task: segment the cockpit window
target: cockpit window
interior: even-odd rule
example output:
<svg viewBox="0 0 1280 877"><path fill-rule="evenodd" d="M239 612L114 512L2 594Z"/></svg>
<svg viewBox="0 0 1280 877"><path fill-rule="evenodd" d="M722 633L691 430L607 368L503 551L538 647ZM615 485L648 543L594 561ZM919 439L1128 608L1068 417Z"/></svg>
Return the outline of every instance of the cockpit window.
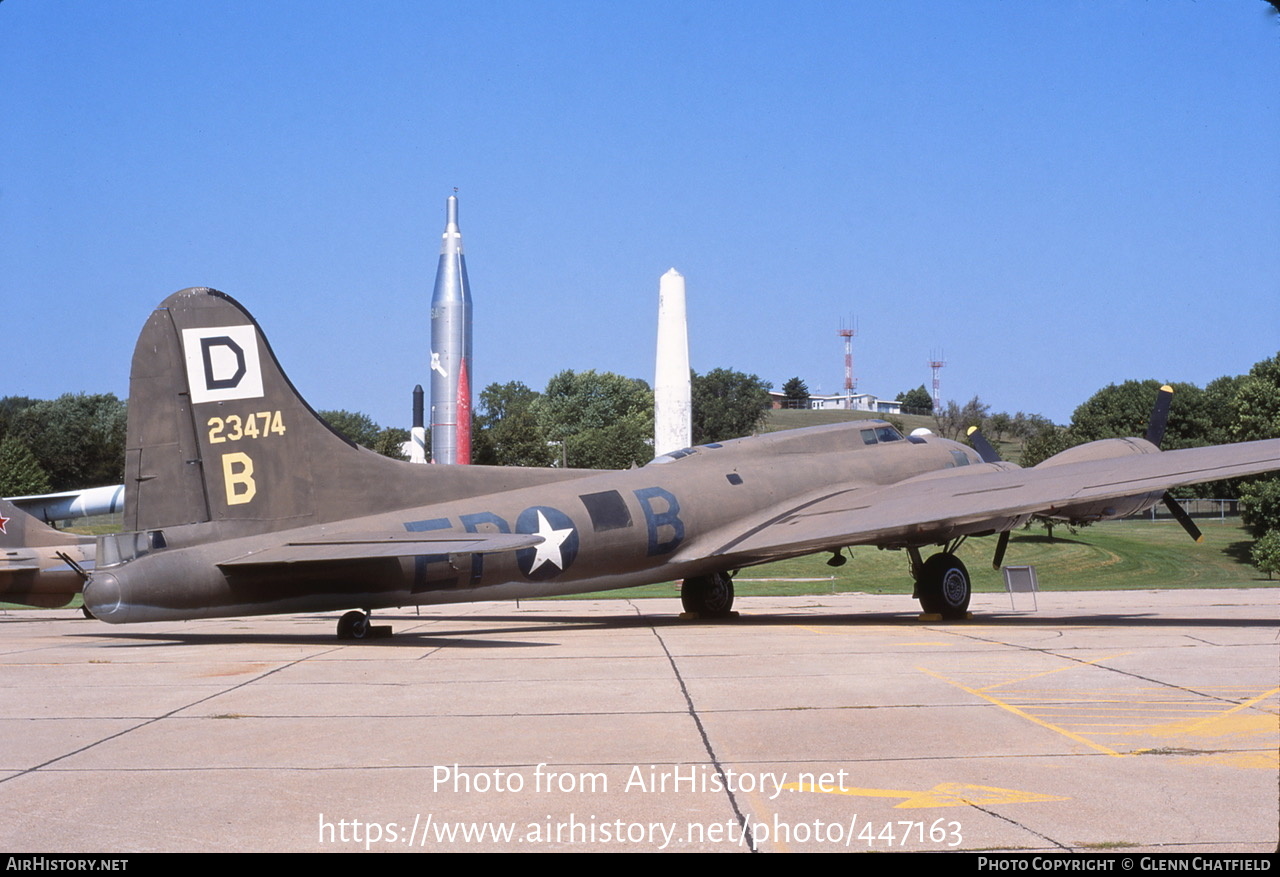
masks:
<svg viewBox="0 0 1280 877"><path fill-rule="evenodd" d="M871 445L883 442L887 442L898 441L903 439L902 435L894 427L887 425L861 430L860 433L864 444Z"/></svg>

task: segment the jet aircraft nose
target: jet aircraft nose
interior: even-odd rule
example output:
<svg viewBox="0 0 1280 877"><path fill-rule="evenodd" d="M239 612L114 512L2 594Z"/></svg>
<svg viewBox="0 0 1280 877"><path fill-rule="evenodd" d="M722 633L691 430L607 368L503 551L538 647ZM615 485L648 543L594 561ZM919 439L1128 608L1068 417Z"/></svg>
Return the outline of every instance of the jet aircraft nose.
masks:
<svg viewBox="0 0 1280 877"><path fill-rule="evenodd" d="M110 622L119 622L124 620L125 611L121 605L121 591L118 579L110 573L94 572L83 589L83 598L85 607L97 619Z"/></svg>

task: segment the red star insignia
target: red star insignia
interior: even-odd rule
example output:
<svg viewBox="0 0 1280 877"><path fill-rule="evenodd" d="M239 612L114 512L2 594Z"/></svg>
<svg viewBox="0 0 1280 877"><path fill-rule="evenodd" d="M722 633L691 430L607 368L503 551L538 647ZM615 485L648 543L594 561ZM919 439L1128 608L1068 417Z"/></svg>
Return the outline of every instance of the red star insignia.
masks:
<svg viewBox="0 0 1280 877"><path fill-rule="evenodd" d="M10 519L0 515L0 534L7 534L6 526Z"/></svg>

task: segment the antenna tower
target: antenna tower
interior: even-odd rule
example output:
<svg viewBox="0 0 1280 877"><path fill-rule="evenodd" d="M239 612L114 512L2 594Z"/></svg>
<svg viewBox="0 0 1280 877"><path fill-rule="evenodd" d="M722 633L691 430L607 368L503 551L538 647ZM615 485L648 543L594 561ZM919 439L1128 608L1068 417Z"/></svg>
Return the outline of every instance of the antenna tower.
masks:
<svg viewBox="0 0 1280 877"><path fill-rule="evenodd" d="M940 369L947 364L943 360L943 353L932 351L930 353L930 360L928 364L932 371L933 406L935 413L940 411L941 407L940 386Z"/></svg>
<svg viewBox="0 0 1280 877"><path fill-rule="evenodd" d="M857 326L856 319L851 318L848 322L842 319L837 335L844 340L844 385L845 405L846 409L852 408L852 396L856 386L856 382L853 372L853 363L852 342L857 333Z"/></svg>

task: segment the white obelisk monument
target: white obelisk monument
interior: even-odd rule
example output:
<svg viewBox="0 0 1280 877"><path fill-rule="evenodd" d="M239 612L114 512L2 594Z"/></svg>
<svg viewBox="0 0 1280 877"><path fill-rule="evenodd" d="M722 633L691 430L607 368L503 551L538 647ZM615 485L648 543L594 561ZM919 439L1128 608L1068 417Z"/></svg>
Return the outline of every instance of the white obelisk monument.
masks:
<svg viewBox="0 0 1280 877"><path fill-rule="evenodd" d="M659 306L654 394L655 402L655 423L654 456L662 455L692 445L690 372L687 332L685 279L674 267L659 278Z"/></svg>

